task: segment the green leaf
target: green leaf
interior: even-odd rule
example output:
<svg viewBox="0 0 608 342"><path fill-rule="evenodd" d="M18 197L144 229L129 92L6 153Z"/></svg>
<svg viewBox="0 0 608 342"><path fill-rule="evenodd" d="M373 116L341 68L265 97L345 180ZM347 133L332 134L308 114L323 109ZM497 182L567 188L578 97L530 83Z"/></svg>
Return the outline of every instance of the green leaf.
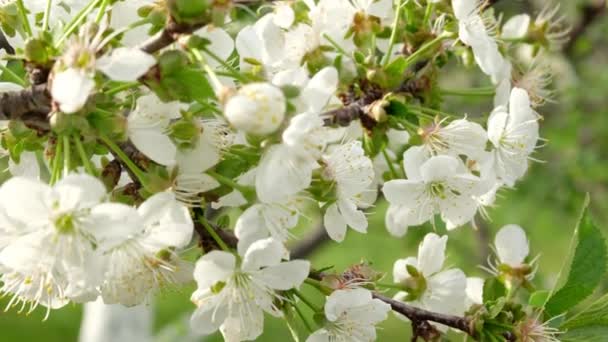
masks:
<svg viewBox="0 0 608 342"><path fill-rule="evenodd" d="M540 291L533 292L528 301L528 304L532 307L537 308L543 308L548 299L550 295L550 292L546 290L540 290Z"/></svg>
<svg viewBox="0 0 608 342"><path fill-rule="evenodd" d="M490 278L484 282L483 295L483 303L496 300L506 295L506 290L504 286L498 279L494 278Z"/></svg>
<svg viewBox="0 0 608 342"><path fill-rule="evenodd" d="M407 70L408 64L404 56L399 56L386 66L385 72L387 79L387 88L393 88L399 85L403 80L405 76L405 71Z"/></svg>
<svg viewBox="0 0 608 342"><path fill-rule="evenodd" d="M581 312L565 321L560 327L564 329L571 329L595 326L602 326L608 329L608 294L606 294Z"/></svg>
<svg viewBox="0 0 608 342"><path fill-rule="evenodd" d="M200 70L193 68L187 67L176 71L167 76L162 79L162 84L165 90L175 99L185 102L193 102L191 101L205 102L209 99L215 97L215 94L204 73Z"/></svg>
<svg viewBox="0 0 608 342"><path fill-rule="evenodd" d="M589 327L574 329L569 331L564 334L559 336L560 341L565 342L602 342L606 341L606 336L608 336L608 327L600 326L591 326Z"/></svg>
<svg viewBox="0 0 608 342"><path fill-rule="evenodd" d="M561 314L579 303L591 295L605 274L607 259L607 253L605 240L600 230L596 227L591 218L588 211L588 205L589 201L587 196L581 216L574 234L576 245L569 272L566 280L562 287L557 291L553 293L545 307L545 312L550 318Z"/></svg>

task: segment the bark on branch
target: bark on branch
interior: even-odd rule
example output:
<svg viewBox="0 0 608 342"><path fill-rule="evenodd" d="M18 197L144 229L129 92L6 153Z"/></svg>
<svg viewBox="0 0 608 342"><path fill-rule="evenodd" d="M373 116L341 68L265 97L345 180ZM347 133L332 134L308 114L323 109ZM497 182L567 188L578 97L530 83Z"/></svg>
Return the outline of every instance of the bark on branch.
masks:
<svg viewBox="0 0 608 342"><path fill-rule="evenodd" d="M392 310L405 316L415 324L420 324L423 322L433 322L445 325L464 332L470 336L474 335L473 327L470 320L465 317L444 314L433 312L415 307L382 295L374 292L373 296L378 299L390 305L391 305Z"/></svg>
<svg viewBox="0 0 608 342"><path fill-rule="evenodd" d="M42 84L18 91L0 93L0 120L23 120L25 121L27 114L33 113L37 114L50 112L51 108L51 98L46 86L46 84Z"/></svg>

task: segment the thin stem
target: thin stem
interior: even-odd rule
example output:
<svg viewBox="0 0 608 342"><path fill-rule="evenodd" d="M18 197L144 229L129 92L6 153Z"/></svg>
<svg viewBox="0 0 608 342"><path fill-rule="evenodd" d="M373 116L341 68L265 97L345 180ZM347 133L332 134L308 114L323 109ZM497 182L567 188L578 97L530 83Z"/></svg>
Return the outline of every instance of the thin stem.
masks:
<svg viewBox="0 0 608 342"><path fill-rule="evenodd" d="M292 305L297 314L300 318L307 329L311 334L314 331L311 324L308 321L301 310L297 305L294 304Z"/></svg>
<svg viewBox="0 0 608 342"><path fill-rule="evenodd" d="M379 287L390 289L394 289L402 291L404 291L404 289L402 285L398 284L380 283L376 283L375 285Z"/></svg>
<svg viewBox="0 0 608 342"><path fill-rule="evenodd" d="M32 38L33 34L33 33L28 19L26 9L24 5L23 0L17 0L16 3L20 17L21 17L22 23L27 36Z"/></svg>
<svg viewBox="0 0 608 342"><path fill-rule="evenodd" d="M101 0L91 0L91 2L75 15L71 22L67 25L65 30L61 37L57 41L55 46L57 47L61 45L76 29L79 25Z"/></svg>
<svg viewBox="0 0 608 342"><path fill-rule="evenodd" d="M213 227L210 224L205 217L201 216L199 216L199 221L214 240L222 250L233 253L227 245L217 233Z"/></svg>
<svg viewBox="0 0 608 342"><path fill-rule="evenodd" d="M138 82L131 82L127 83L121 84L113 88L112 88L105 92L107 95L111 96L121 92L125 90L131 89L139 86L141 84Z"/></svg>
<svg viewBox="0 0 608 342"><path fill-rule="evenodd" d="M54 0L47 0L43 18L43 22L42 27L43 30L47 30L49 27L49 23L51 12L53 1Z"/></svg>
<svg viewBox="0 0 608 342"><path fill-rule="evenodd" d="M214 70L209 66L205 59L202 55L200 51L196 49L192 49L192 53L200 64L201 64L204 70L209 76L213 85L214 89L218 92L224 87ZM234 77L233 72L229 71L230 76Z"/></svg>
<svg viewBox="0 0 608 342"><path fill-rule="evenodd" d="M399 176L387 152L386 153L386 148L385 146L382 150L382 153L386 161L390 171L393 180L394 179L398 179L399 177Z"/></svg>
<svg viewBox="0 0 608 342"><path fill-rule="evenodd" d="M0 70L2 71L3 75L5 74L13 80L19 85L23 87L27 85L24 79L23 79L16 74L9 68L1 63L0 64Z"/></svg>
<svg viewBox="0 0 608 342"><path fill-rule="evenodd" d="M445 116L450 117L458 117L455 115L450 113L444 112L430 108L426 107L411 105L407 105L408 109L410 109L424 113L428 114Z"/></svg>
<svg viewBox="0 0 608 342"><path fill-rule="evenodd" d="M129 169L137 178L141 184L145 186L147 177L145 173L129 158L119 146L106 136L102 134L99 134L98 138L107 145L118 157L118 158L122 160Z"/></svg>
<svg viewBox="0 0 608 342"><path fill-rule="evenodd" d="M71 149L70 145L69 136L66 135L62 137L63 143L63 152L64 156L63 161L64 167L63 172L65 177L69 174L70 170L71 158Z"/></svg>
<svg viewBox="0 0 608 342"><path fill-rule="evenodd" d="M97 177L98 173L96 169L90 160L87 155L83 144L79 136L75 134L74 134L73 138L75 142L75 145L80 157L82 163L86 171L90 174Z"/></svg>
<svg viewBox="0 0 608 342"><path fill-rule="evenodd" d="M243 75L237 70L230 65L229 64L207 48L203 47L202 50L204 52L210 57L217 62L229 72L232 73L232 77L242 82L245 82L249 80L248 78ZM199 57L202 58L199 53ZM197 50L192 50L195 51Z"/></svg>
<svg viewBox="0 0 608 342"><path fill-rule="evenodd" d="M343 55L352 58L349 53L348 53L334 40L328 35L325 33L324 32L323 36L335 49Z"/></svg>
<svg viewBox="0 0 608 342"><path fill-rule="evenodd" d="M435 6L435 3L433 2L428 2L427 5L423 22L425 25L429 22L430 18Z"/></svg>
<svg viewBox="0 0 608 342"><path fill-rule="evenodd" d="M109 4L109 0L101 0L104 2L102 2L96 17L95 21L98 25L101 21L106 11L107 7Z"/></svg>
<svg viewBox="0 0 608 342"><path fill-rule="evenodd" d="M441 95L452 96L494 96L496 92L493 87L489 87L485 88L481 88L461 89L441 89Z"/></svg>
<svg viewBox="0 0 608 342"><path fill-rule="evenodd" d="M412 54L406 58L406 65L410 65L417 61L421 57L426 53L432 49L438 44L447 39L453 37L453 34L446 34L448 33L440 35L431 41L426 43Z"/></svg>
<svg viewBox="0 0 608 342"><path fill-rule="evenodd" d="M292 293L297 296L300 300L315 312L315 313L324 311L319 307L313 303L303 295L300 291L296 289L291 289Z"/></svg>
<svg viewBox="0 0 608 342"><path fill-rule="evenodd" d="M398 0L397 10L393 24L393 28L391 34L389 42L389 45L386 54L384 55L382 65L385 66L390 62L391 57L394 46L396 41L399 22L400 21L402 6L402 0Z"/></svg>
<svg viewBox="0 0 608 342"><path fill-rule="evenodd" d="M214 171L207 171L206 173L222 184L230 187L241 192L241 193L246 194L252 191L253 189L249 187L239 184L233 180Z"/></svg>
<svg viewBox="0 0 608 342"><path fill-rule="evenodd" d="M63 140L58 137L57 136L57 140L55 148L55 152L52 163L51 178L49 183L52 185L53 184L58 180L61 168L62 162L62 150Z"/></svg>
<svg viewBox="0 0 608 342"><path fill-rule="evenodd" d="M333 291L328 287L324 285L319 281L315 279L308 277L304 282L308 285L312 286L313 287L325 295L330 295Z"/></svg>

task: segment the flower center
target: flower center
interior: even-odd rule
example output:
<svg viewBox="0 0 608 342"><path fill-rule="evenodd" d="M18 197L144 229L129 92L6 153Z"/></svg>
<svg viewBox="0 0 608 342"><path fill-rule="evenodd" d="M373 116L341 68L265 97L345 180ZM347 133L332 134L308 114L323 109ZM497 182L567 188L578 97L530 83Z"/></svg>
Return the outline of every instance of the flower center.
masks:
<svg viewBox="0 0 608 342"><path fill-rule="evenodd" d="M75 232L76 226L76 220L74 216L70 213L66 213L68 214L63 214L56 218L54 222L54 225L57 231L61 234L71 234Z"/></svg>

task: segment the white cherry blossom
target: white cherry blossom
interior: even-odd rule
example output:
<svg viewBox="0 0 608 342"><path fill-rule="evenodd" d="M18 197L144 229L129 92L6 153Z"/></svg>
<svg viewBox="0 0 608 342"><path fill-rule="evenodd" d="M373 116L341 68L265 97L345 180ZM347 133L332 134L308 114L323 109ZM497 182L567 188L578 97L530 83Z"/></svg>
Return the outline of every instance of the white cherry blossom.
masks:
<svg viewBox="0 0 608 342"><path fill-rule="evenodd" d="M72 114L82 109L90 95L95 88L95 71L99 70L112 80L121 81L135 81L149 70L157 62L154 57L137 48L119 47L98 59L96 55L107 43L107 39L101 35L106 31L104 27L96 28L91 25L83 27L80 34L69 43L63 56L55 65L55 69L50 90L53 100L58 104L61 111L67 114Z"/></svg>
<svg viewBox="0 0 608 342"><path fill-rule="evenodd" d="M57 308L67 304L69 300L84 301L94 299L97 295L96 288L102 280L100 276L101 259L99 253L108 247L108 242L123 238L121 230L133 228L128 221L130 207L120 204L102 203L106 196L105 186L98 180L88 175L72 174L62 179L52 187L29 178L15 177L6 182L0 189L0 204L4 226L1 232L4 236L0 239L9 242L0 253L3 285L1 291L12 296L9 306L30 302L30 311L40 304L49 308Z"/></svg>
<svg viewBox="0 0 608 342"><path fill-rule="evenodd" d="M395 282L403 285L408 288L408 292L399 292L394 298L405 301L414 306L436 312L455 315L462 315L465 310L465 292L467 281L465 274L458 268L443 270L445 258L445 251L448 238L444 236L441 237L433 233L428 233L418 248L418 256L397 260L393 268L393 277ZM414 274L410 274L408 267L415 268Z"/></svg>
<svg viewBox="0 0 608 342"><path fill-rule="evenodd" d="M508 110L503 106L499 106L493 111L488 120L488 136L494 147L492 158L493 162L493 168L497 178L509 186L513 186L517 180L523 176L528 168L528 161L532 152L536 149L539 138L539 130L538 117L531 106L529 96L525 90L515 87L511 92Z"/></svg>
<svg viewBox="0 0 608 342"><path fill-rule="evenodd" d="M345 238L347 225L360 233L366 233L368 223L365 214L356 207L363 205L362 196L374 179L374 170L371 160L365 154L360 141L355 141L337 147L322 159L325 166L323 170L323 178L334 183L335 189L336 201L327 207L324 217L324 223L330 237L334 240L340 242Z"/></svg>
<svg viewBox="0 0 608 342"><path fill-rule="evenodd" d="M173 102L163 103L155 94L151 93L138 97L135 109L128 115L128 136L138 150L154 161L162 165L173 165L176 161L177 148L167 133L171 121L181 117L180 109L182 105L178 102Z"/></svg>
<svg viewBox="0 0 608 342"><path fill-rule="evenodd" d="M180 259L175 250L183 248L191 241L193 232L193 222L187 209L177 201L172 193L166 192L161 192L149 198L137 209L136 229L129 232L124 232L126 239L112 247L106 254L106 269L101 293L105 303L110 304L120 303L126 306L133 306L147 302L149 296L162 287L167 285L183 283L191 278L192 267L186 262Z"/></svg>
<svg viewBox="0 0 608 342"><path fill-rule="evenodd" d="M434 215L439 213L449 229L454 229L472 220L477 210L478 204L474 197L484 195L492 184L468 172L460 160L451 156L441 155L432 157L427 160L412 160L412 163L404 157L404 166L408 176L407 180L399 179L386 182L382 190L386 198L391 205L399 205L404 210L409 210L409 213L401 215L410 219L403 224L411 225L419 225L433 218Z"/></svg>
<svg viewBox="0 0 608 342"><path fill-rule="evenodd" d="M220 330L225 340L232 341L254 340L262 333L265 312L277 317L282 317L282 311L276 307L274 300L282 298L279 292L299 287L308 276L310 265L308 261L298 260L282 262L283 246L277 241L270 238L254 242L242 257L242 262L238 264L235 256L229 252L213 251L206 254L197 261L194 272L194 277L198 286L191 299L198 306L191 318L191 327L196 332L207 335Z"/></svg>
<svg viewBox="0 0 608 342"><path fill-rule="evenodd" d="M325 325L307 338L306 342L348 342L352 341L361 342L372 341L376 340L376 325L381 322L387 319L389 311L391 310L390 306L378 299L373 299L371 291L361 288L334 291L327 299L324 309L326 321Z"/></svg>

